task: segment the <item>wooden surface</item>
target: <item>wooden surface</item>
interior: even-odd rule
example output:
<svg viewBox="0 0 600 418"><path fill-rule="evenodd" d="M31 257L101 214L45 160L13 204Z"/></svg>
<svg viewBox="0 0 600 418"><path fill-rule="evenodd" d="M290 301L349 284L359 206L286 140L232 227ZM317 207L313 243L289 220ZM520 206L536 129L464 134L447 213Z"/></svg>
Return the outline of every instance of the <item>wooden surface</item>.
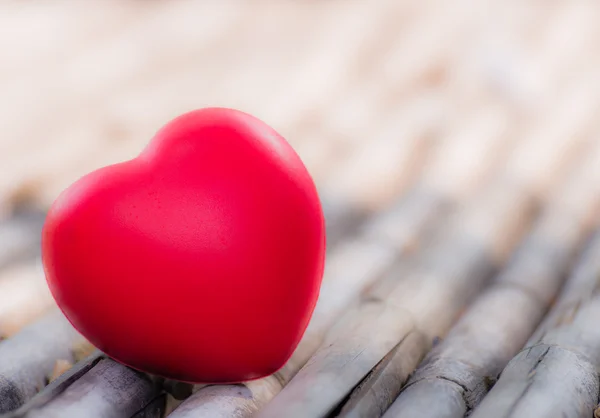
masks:
<svg viewBox="0 0 600 418"><path fill-rule="evenodd" d="M51 0L0 3L0 339L0 418L37 417L263 417L583 417L600 416L597 278L600 249L600 4L591 1L443 0L320 1L218 1ZM39 258L39 240L45 212L61 190L90 170L135 156L159 127L180 113L204 106L236 107L263 119L287 138L309 168L320 191L327 222L328 254L320 300L301 344L284 368L272 376L245 384L189 386L132 371L97 352L59 314L46 286Z"/></svg>

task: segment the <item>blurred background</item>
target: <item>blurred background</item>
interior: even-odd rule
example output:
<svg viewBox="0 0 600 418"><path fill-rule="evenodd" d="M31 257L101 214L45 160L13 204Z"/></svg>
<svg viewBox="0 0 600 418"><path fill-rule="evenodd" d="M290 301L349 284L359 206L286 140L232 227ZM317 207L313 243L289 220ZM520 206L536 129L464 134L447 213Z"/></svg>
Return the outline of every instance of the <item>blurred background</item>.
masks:
<svg viewBox="0 0 600 418"><path fill-rule="evenodd" d="M348 201L377 206L379 195L398 184L398 165L427 164L424 154L413 152L457 136L458 152L469 162L468 147L484 144L503 150L514 145L535 124L549 123L566 110L586 123L598 106L600 6L592 1L493 1L380 0L376 2L352 0L300 1L87 1L52 0L48 1L4 1L0 6L0 205L5 215L20 201L46 208L61 190L87 171L135 156L164 123L183 112L206 106L227 106L252 113L277 129L297 149L322 189L329 188ZM374 169L372 187L354 188L355 177Z"/></svg>
<svg viewBox="0 0 600 418"><path fill-rule="evenodd" d="M35 255L45 211L62 190L88 171L135 156L164 123L184 112L207 106L225 106L249 112L274 127L294 146L318 184L326 212L330 244L365 216L384 210L411 188L456 202L499 169L520 181L534 183L556 168L557 157L594 138L600 101L600 6L594 1L438 0L216 1L50 0L46 1L4 1L0 6L0 220L6 221L0 232L0 266ZM46 303L30 304L34 312L51 305L39 266L34 270L25 266L3 271L6 287L5 317L17 307L35 291L43 292Z"/></svg>

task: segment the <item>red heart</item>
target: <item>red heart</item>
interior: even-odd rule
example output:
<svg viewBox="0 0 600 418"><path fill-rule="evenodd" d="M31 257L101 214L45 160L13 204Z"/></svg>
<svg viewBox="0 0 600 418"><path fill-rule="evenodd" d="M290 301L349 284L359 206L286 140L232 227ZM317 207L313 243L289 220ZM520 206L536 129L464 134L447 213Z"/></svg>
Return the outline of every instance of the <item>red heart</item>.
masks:
<svg viewBox="0 0 600 418"><path fill-rule="evenodd" d="M189 112L166 125L136 159L93 171L63 192L51 208L43 230L42 245L45 270L52 294L69 320L90 342L113 358L134 368L183 381L209 383L239 382L269 375L284 365L300 341L314 309L322 279L325 248L324 218L315 185L301 160L285 140L264 123L245 113L228 109L212 108Z"/></svg>

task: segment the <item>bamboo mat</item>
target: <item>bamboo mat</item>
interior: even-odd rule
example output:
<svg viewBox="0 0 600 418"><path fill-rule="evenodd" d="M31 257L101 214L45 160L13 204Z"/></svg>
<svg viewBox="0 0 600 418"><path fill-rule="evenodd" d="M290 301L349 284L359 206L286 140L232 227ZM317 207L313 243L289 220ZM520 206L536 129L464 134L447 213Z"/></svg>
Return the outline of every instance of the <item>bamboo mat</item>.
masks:
<svg viewBox="0 0 600 418"><path fill-rule="evenodd" d="M584 417L599 416L600 319L600 138L600 5L591 1L410 0L248 1L87 1L50 0L43 2L4 1L0 6L0 386L0 417L123 418L261 417ZM252 113L278 130L298 151L318 185L327 220L328 256L319 302L304 338L288 364L274 375L242 385L191 386L132 371L97 352L73 330L57 310L47 288L39 260L39 237L46 210L61 190L90 170L135 156L162 124L185 111L206 106L228 106Z"/></svg>

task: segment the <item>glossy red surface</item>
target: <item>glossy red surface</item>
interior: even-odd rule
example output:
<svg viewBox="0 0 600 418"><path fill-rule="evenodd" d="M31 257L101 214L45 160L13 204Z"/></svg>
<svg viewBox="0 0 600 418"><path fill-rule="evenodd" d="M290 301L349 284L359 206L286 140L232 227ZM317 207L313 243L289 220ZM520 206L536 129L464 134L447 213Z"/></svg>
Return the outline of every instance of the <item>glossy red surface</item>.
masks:
<svg viewBox="0 0 600 418"><path fill-rule="evenodd" d="M48 214L42 239L44 269L53 295L70 322L92 343L113 358L132 367L174 379L192 382L236 382L264 377L282 367L297 346L307 326L317 300L324 268L325 242L324 218L315 185L301 160L285 140L264 123L247 114L229 109L212 108L189 112L166 125L136 159L97 170L79 180L59 196Z"/></svg>

